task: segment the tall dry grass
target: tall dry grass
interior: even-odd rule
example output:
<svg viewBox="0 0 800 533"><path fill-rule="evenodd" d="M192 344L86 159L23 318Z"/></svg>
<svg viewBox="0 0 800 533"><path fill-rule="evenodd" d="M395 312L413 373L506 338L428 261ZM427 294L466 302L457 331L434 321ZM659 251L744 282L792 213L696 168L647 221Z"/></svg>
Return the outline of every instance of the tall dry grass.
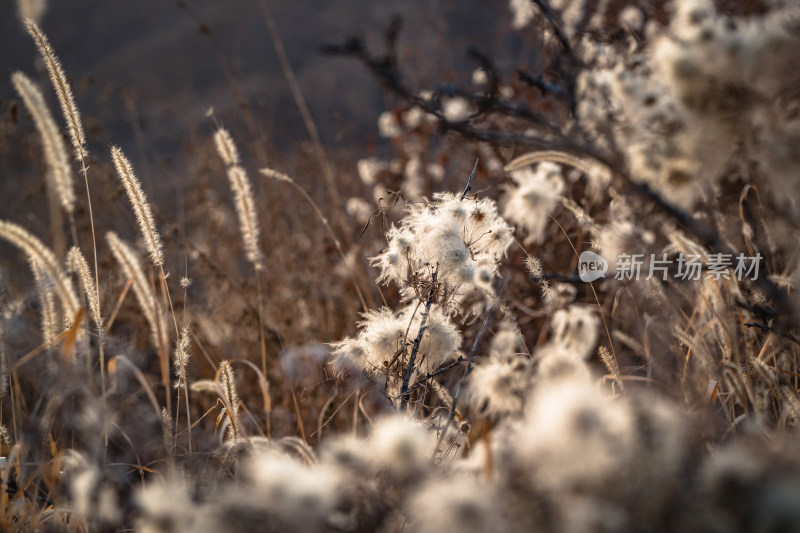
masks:
<svg viewBox="0 0 800 533"><path fill-rule="evenodd" d="M751 7L678 0L673 5L513 2L508 20L543 54L523 70L505 71L501 59L470 52L478 67L465 86L410 87L398 60L397 24L387 28L384 56L357 38L323 50L362 62L397 104L375 120L394 157L344 161L326 149L286 56L272 12L262 4L267 27L313 143L313 153L281 158L238 131L241 122L253 133L253 115L205 119L201 144L187 150L180 219L169 207L171 199L151 194L120 147L94 150L115 140L86 134L67 74L43 30L31 19L24 23L46 67L52 90L45 94L22 72L11 77L28 113L13 127L35 133L47 191L55 201L49 222L19 219L16 211L0 215L0 388L0 530L142 531L792 531L800 527L800 451L795 443L800 416L796 283L797 124L795 63L800 12L793 3ZM601 255L609 269L605 278L583 281L578 257L588 250ZM632 254L642 254L642 276L615 276ZM86 197L72 195L72 164L83 174ZM65 136L47 106L53 95L61 110ZM758 275L737 257L761 257ZM680 276L691 264L698 267L696 279Z"/></svg>

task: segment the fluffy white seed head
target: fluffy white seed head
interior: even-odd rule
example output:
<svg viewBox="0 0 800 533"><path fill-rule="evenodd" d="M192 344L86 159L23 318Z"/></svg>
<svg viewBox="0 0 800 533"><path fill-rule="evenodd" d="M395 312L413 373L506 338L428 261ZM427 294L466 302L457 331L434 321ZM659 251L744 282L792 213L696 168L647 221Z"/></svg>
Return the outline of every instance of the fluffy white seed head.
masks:
<svg viewBox="0 0 800 533"><path fill-rule="evenodd" d="M494 416L522 412L528 389L530 385L531 371L530 360L524 355L508 357L493 357L476 365L469 377L468 390L468 398L480 416Z"/></svg>
<svg viewBox="0 0 800 533"><path fill-rule="evenodd" d="M495 334L491 341L490 348L492 355L504 358L509 357L520 352L523 348L524 340L518 326L513 322L509 320L503 320L496 328Z"/></svg>
<svg viewBox="0 0 800 533"><path fill-rule="evenodd" d="M407 479L418 476L426 471L431 467L433 454L436 444L435 435L421 424L407 419L399 415L384 417L376 424L368 442L372 455L371 459L373 466L376 470L387 470L394 476Z"/></svg>
<svg viewBox="0 0 800 533"><path fill-rule="evenodd" d="M509 189L507 195L503 212L504 217L517 224L525 230L526 236L525 243L537 243L542 241L551 214L559 204L564 188L564 183L561 168L557 165L547 162L540 162L535 169L527 168L518 169L511 172L511 178L517 185Z"/></svg>
<svg viewBox="0 0 800 533"><path fill-rule="evenodd" d="M456 122L465 120L470 116L471 112L470 104L466 99L458 97L453 98L446 98L442 105L442 112L446 120L452 122Z"/></svg>
<svg viewBox="0 0 800 533"><path fill-rule="evenodd" d="M534 2L526 0L509 0L509 7L512 13L513 17L512 27L517 30L521 29L530 24L536 14Z"/></svg>
<svg viewBox="0 0 800 533"><path fill-rule="evenodd" d="M521 433L518 437L521 444L515 448L519 459L535 472L536 479L542 486L554 489L565 489L577 487L602 486L625 465L635 447L635 434L627 404L623 401L615 401L589 385L580 381L560 380L540 387L534 396Z"/></svg>
<svg viewBox="0 0 800 533"><path fill-rule="evenodd" d="M431 280L435 271L438 281L457 304L448 311L469 313L471 308L460 308L458 303L463 297L479 287L475 282L476 268L481 264L484 268L485 279L497 270L492 268L504 254L513 241L513 230L498 216L495 203L488 199L477 200L470 198L461 199L459 195L444 193L434 195L433 202L410 205L410 212L401 222L399 227L392 227L387 233L388 245L380 255L372 258L372 264L380 268L379 282L395 282L400 288L404 298L411 300L417 296L413 284ZM483 279L480 287L489 288L491 280Z"/></svg>
<svg viewBox="0 0 800 533"><path fill-rule="evenodd" d="M359 340L365 351L364 361L367 365L365 369L383 369L385 365L391 361L403 345L406 326L395 314L390 308L380 308L382 309L369 311L363 315L363 319L359 324L360 331Z"/></svg>
<svg viewBox="0 0 800 533"><path fill-rule="evenodd" d="M415 365L423 372L432 372L452 358L461 345L462 339L460 332L447 314L437 305L432 305L426 319L425 330L421 339ZM414 312L416 305L411 304L400 312L399 322L405 325L409 332L408 342L413 342L418 334L421 324L423 312L421 307Z"/></svg>
<svg viewBox="0 0 800 533"><path fill-rule="evenodd" d="M197 531L210 524L199 523L201 517L197 514L197 509L186 484L180 483L176 480L169 480L166 484L156 483L149 484L135 495L139 510L135 523L136 529L146 533L155 533L164 531L163 524L169 524L178 531Z"/></svg>
<svg viewBox="0 0 800 533"><path fill-rule="evenodd" d="M468 474L461 474L443 479L435 479L425 485L412 497L409 505L412 530L418 533L434 533L445 532L476 533L488 531L502 533L512 531L508 527L502 503L502 497L491 483L477 476Z"/></svg>
<svg viewBox="0 0 800 533"><path fill-rule="evenodd" d="M322 465L306 466L298 461L272 453L259 453L248 461L246 477L251 480L247 492L252 492L256 504L275 518L273 523L281 524L281 530L290 531L317 531L326 529L335 510L341 493L340 480L335 470ZM233 498L234 502L240 497L245 495L241 494Z"/></svg>
<svg viewBox="0 0 800 533"><path fill-rule="evenodd" d="M551 343L557 345L567 352L574 354L575 358L583 360L590 356L597 342L599 321L595 314L586 306L573 305L565 309L558 310L553 317L552 324L552 336Z"/></svg>
<svg viewBox="0 0 800 533"><path fill-rule="evenodd" d="M396 116L392 111L385 111L379 116L378 123L379 133L382 137L391 138L398 136L402 131Z"/></svg>
<svg viewBox="0 0 800 533"><path fill-rule="evenodd" d="M360 159L357 164L357 168L358 176L365 185L372 186L378 182L378 175L384 172L388 171L389 167L388 163L382 160L375 158Z"/></svg>

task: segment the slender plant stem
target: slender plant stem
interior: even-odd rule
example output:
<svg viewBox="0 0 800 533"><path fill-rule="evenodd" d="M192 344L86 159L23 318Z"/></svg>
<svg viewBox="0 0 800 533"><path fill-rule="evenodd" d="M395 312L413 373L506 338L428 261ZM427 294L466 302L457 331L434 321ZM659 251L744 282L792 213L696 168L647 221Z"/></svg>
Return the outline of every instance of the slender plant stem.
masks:
<svg viewBox="0 0 800 533"><path fill-rule="evenodd" d="M330 162L321 141L321 137L317 128L285 51L278 27L267 4L267 0L260 0L259 3L283 73L288 83L294 100L313 144L315 156L321 169L333 204L336 208L342 205L341 197L336 184L336 179ZM337 222L343 228L347 227L346 221L342 218L337 208Z"/></svg>
<svg viewBox="0 0 800 533"><path fill-rule="evenodd" d="M262 304L263 300L261 287L260 274L258 269L255 269L255 273L257 290L258 295L257 299L258 313L258 318L259 340L260 346L262 372L266 380L267 372L267 357L263 323L263 306Z"/></svg>
<svg viewBox="0 0 800 533"><path fill-rule="evenodd" d="M457 405L463 391L463 388L467 378L470 375L477 350L478 345L487 328L493 314L491 309L486 315L481 327L477 334L470 352L467 359L467 365L463 375L457 387L455 395L453 397L452 402L444 428L441 431L436 449L438 450L447 432L455 417Z"/></svg>
<svg viewBox="0 0 800 533"><path fill-rule="evenodd" d="M436 291L437 278L438 274L438 265L432 276L431 285L423 314L421 318L420 327L417 335L415 339L409 359L407 368L403 380L400 393L401 397L401 411L405 411L408 401L408 391L410 379L414 369L416 358L426 327L427 321Z"/></svg>
<svg viewBox="0 0 800 533"><path fill-rule="evenodd" d="M95 228L90 190L88 179L87 168L84 154L79 152L79 159L81 166L81 173L83 174L86 191L92 241L95 282L95 289L99 300L99 274L97 249ZM104 349L103 326L97 323L98 337L98 345L101 375L101 390L103 401L102 409L103 413L104 453L104 458L108 448L108 433L105 422L107 400L106 395L106 374ZM77 239L77 233L72 237ZM74 229L74 219L72 223Z"/></svg>
<svg viewBox="0 0 800 533"><path fill-rule="evenodd" d="M367 312L369 308L354 273L354 270L342 248L340 241L334 232L330 224L316 203L307 192L290 177L279 172L268 169L261 169L260 172L265 175L290 184L293 187L300 192L313 209L322 222L331 237L344 264L350 274L360 302L364 311Z"/></svg>
<svg viewBox="0 0 800 533"><path fill-rule="evenodd" d="M98 260L95 227L93 216L93 211L90 190L87 173L88 169L85 163L85 158L83 154L79 154L79 159L81 166L81 173L83 174L86 190L92 240L95 281L95 290L99 292L99 277ZM104 399L106 390L105 367L105 361L103 343L103 335L102 328L98 326L98 339L101 370L101 389Z"/></svg>

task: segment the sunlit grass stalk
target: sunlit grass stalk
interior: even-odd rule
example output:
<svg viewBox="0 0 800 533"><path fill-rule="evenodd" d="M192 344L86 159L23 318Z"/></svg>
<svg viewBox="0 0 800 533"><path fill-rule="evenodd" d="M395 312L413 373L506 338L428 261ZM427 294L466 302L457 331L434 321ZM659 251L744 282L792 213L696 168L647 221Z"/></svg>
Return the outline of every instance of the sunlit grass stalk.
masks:
<svg viewBox="0 0 800 533"><path fill-rule="evenodd" d="M118 176L122 183L136 219L152 264L159 270L161 288L169 306L177 338L179 332L171 298L166 281L166 274L164 268L164 258L163 243L155 223L151 207L130 162L119 147L111 147L111 156ZM171 411L171 399L169 382L168 359L168 336L164 330L159 353L162 366L162 376L167 394L167 408ZM158 326L163 328L163 321L157 321Z"/></svg>
<svg viewBox="0 0 800 533"><path fill-rule="evenodd" d="M262 372L266 377L267 373L266 358L266 344L263 331L263 301L260 278L263 267L263 255L260 249L260 229L251 185L245 170L241 167L238 151L232 138L227 130L219 127L213 136L217 152L225 165L231 188L234 195L234 202L240 224L240 229L247 258L253 266L258 297L259 341L260 345Z"/></svg>
<svg viewBox="0 0 800 533"><path fill-rule="evenodd" d="M15 88L32 117L41 139L47 171L46 175L47 179L48 191L55 196L62 210L66 213L69 220L73 244L77 246L77 233L74 216L75 198L68 155L66 147L54 120L37 85L21 72L14 72L11 78ZM56 211L54 216L55 232L58 237L61 231L60 222L60 217Z"/></svg>
<svg viewBox="0 0 800 533"><path fill-rule="evenodd" d="M38 261L34 258L29 256L28 261L34 276L41 304L41 310L42 320L41 325L43 341L49 348L53 348L62 326L58 324L58 316L55 307L55 302L53 292L53 282L43 270Z"/></svg>
<svg viewBox="0 0 800 533"><path fill-rule="evenodd" d="M189 450L191 453L192 445L192 430L190 406L188 385L187 380L187 366L190 358L191 330L187 324L182 329L176 342L173 362L175 369L177 381L175 385L179 392L183 389L186 411L186 416L189 446ZM176 414L176 425L178 418Z"/></svg>
<svg viewBox="0 0 800 533"><path fill-rule="evenodd" d="M150 327L151 339L159 354L162 378L162 382L169 392L169 372L168 359L165 355L168 349L168 340L165 327L162 320L156 297L144 274L141 264L132 249L113 232L107 232L106 238L112 253L120 265L126 278L133 280L133 290L142 311ZM168 405L171 405L171 396L168 391L166 395Z"/></svg>
<svg viewBox="0 0 800 533"><path fill-rule="evenodd" d="M77 273L88 302L90 315L98 331L98 335L102 338L103 330L103 321L102 317L99 292L89 266L79 248L73 246L70 250L67 256L67 266L69 271Z"/></svg>
<svg viewBox="0 0 800 533"><path fill-rule="evenodd" d="M220 365L217 372L217 379L220 389L222 398L229 415L230 427L228 433L228 440L235 442L241 434L239 422L239 397L236 385L236 376L231 364L227 361L223 361Z"/></svg>
<svg viewBox="0 0 800 533"><path fill-rule="evenodd" d="M89 156L86 147L86 138L78 108L75 102L71 87L61 64L46 36L32 19L26 19L25 24L29 34L33 39L47 69L53 87L56 93L66 123L74 154L81 166L81 172L84 178L92 239L95 281L95 286L99 288L99 273L97 253L97 244L90 189L88 179L86 158ZM102 334L98 341L101 370L101 387L104 398L106 386L104 346Z"/></svg>
<svg viewBox="0 0 800 533"><path fill-rule="evenodd" d="M0 237L8 241L23 251L31 258L36 261L53 282L55 291L65 315L65 322L70 323L74 318L80 306L77 298L66 276L63 272L53 252L48 248L37 238L20 226L10 222L0 220Z"/></svg>

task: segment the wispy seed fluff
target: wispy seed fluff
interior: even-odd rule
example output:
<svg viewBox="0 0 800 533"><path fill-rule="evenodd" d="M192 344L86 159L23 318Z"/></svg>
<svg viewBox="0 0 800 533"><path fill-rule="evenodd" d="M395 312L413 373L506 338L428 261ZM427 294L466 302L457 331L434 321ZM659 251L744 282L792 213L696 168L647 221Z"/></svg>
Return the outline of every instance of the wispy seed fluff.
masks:
<svg viewBox="0 0 800 533"><path fill-rule="evenodd" d="M515 355L508 357L493 357L477 365L469 376L469 385L467 390L469 401L476 407L478 415L501 415L522 412L531 377L531 365L527 355Z"/></svg>
<svg viewBox="0 0 800 533"><path fill-rule="evenodd" d="M425 330L421 339L415 365L423 372L432 372L452 358L461 345L462 337L457 327L439 305L432 305L425 324ZM414 314L415 305L411 304L399 313L400 322L410 326L409 333L409 342L413 342L420 329L423 311L420 307Z"/></svg>
<svg viewBox="0 0 800 533"><path fill-rule="evenodd" d="M512 27L516 30L522 29L532 21L536 13L534 5L534 2L526 0L509 0L509 7L512 13L513 17Z"/></svg>
<svg viewBox="0 0 800 533"><path fill-rule="evenodd" d="M550 381L561 380L580 381L587 385L592 379L591 371L586 363L586 359L592 354L597 341L599 321L589 308L585 306L574 305L564 309L558 310L554 315L551 326L552 333L550 341L536 350L535 355L539 362L537 370L537 379Z"/></svg>
<svg viewBox="0 0 800 533"><path fill-rule="evenodd" d="M339 473L326 465L316 465L309 467L292 457L269 452L255 454L246 462L246 475L250 482L247 492L252 494L254 503L258 506L258 513L270 517L266 523L279 525L276 530L287 531L325 531L339 528L330 525L343 523L349 526L355 521L349 514L345 515L341 510L342 495L346 491ZM230 491L224 491L230 494L222 495L221 500L232 508L241 508L243 500L247 501L248 496ZM218 530L230 530L230 519L219 522ZM254 524L249 528L258 529Z"/></svg>
<svg viewBox="0 0 800 533"><path fill-rule="evenodd" d="M239 157L237 149L228 131L220 127L214 135L214 140L218 154L227 168L227 173L234 196L235 207L239 218L241 232L247 257L257 270L263 269L262 261L263 257L260 248L260 231L251 184L245 171L239 164Z"/></svg>
<svg viewBox="0 0 800 533"><path fill-rule="evenodd" d="M510 176L517 186L508 188L503 214L508 219L524 229L526 234L525 243L540 243L544 237L547 224L553 211L559 204L561 195L564 190L564 183L561 169L558 165L547 162L540 162L534 171L529 167L511 171Z"/></svg>
<svg viewBox="0 0 800 533"><path fill-rule="evenodd" d="M520 462L535 471L538 484L546 488L557 489L568 489L576 487L603 487L608 481L610 476L618 476L634 450L635 434L629 406L626 402L616 401L582 381L566 379L543 383L537 389L515 441L526 443L515 448Z"/></svg>
<svg viewBox="0 0 800 533"><path fill-rule="evenodd" d="M77 273L85 294L88 301L91 317L98 329L102 331L103 323L100 308L100 301L98 289L95 285L95 279L92 275L87 262L79 248L73 246L68 253L67 260L67 265L68 271Z"/></svg>
<svg viewBox="0 0 800 533"><path fill-rule="evenodd" d="M595 314L586 306L573 305L566 309L562 309L556 312L552 321L552 330L553 336L551 342L558 345L565 350L572 353L578 359L586 359L591 353L597 342L599 321Z"/></svg>
<svg viewBox="0 0 800 533"><path fill-rule="evenodd" d="M370 458L374 468L379 471L384 470L396 477L407 479L422 474L431 468L432 463L431 459L436 445L435 435L423 425L401 416L397 415L384 417L378 421L369 440L371 454Z"/></svg>
<svg viewBox="0 0 800 533"><path fill-rule="evenodd" d="M339 365L348 363L352 363L370 373L384 370L387 364L391 363L398 351L404 347L404 337L406 326L399 321L392 310L388 308L382 308L378 310L370 310L362 315L363 319L359 324L360 334L356 339L349 339L333 344L333 353Z"/></svg>
<svg viewBox="0 0 800 533"><path fill-rule="evenodd" d="M333 345L338 365L353 365L370 373L386 370L387 366L399 359L399 353L404 349L409 351L419 331L423 309L419 309L414 313L416 305L412 304L396 314L389 308L369 311L363 315L363 320L359 323L360 333L355 339L346 339ZM462 338L458 329L449 317L439 306L434 304L430 310L417 355L416 366L423 372L432 372L452 357L461 345Z"/></svg>
<svg viewBox="0 0 800 533"><path fill-rule="evenodd" d="M153 265L158 266L163 265L163 245L155 223L149 203L138 179L134 173L132 166L119 147L112 147L111 154L118 176L122 182L136 218Z"/></svg>
<svg viewBox="0 0 800 533"><path fill-rule="evenodd" d="M38 87L24 74L16 71L11 78L16 89L33 118L42 141L45 159L48 168L47 177L48 186L55 194L63 210L67 213L73 213L74 209L75 197L68 158L65 145L53 118Z"/></svg>
<svg viewBox="0 0 800 533"><path fill-rule="evenodd" d="M505 533L520 529L509 527L503 502L503 495L491 484L477 476L461 473L443 479L435 478L424 485L411 497L408 505L412 528L415 533L434 533L445 532L476 533L490 531L497 533Z"/></svg>
<svg viewBox="0 0 800 533"><path fill-rule="evenodd" d="M399 227L392 227L387 234L388 245L381 255L370 259L381 271L378 281L397 283L405 299L413 299L416 295L414 287L409 284L409 275L413 273L418 279L429 280L438 264L437 279L448 292L465 294L477 286L488 287L495 274L494 266L505 253L513 241L513 229L498 215L495 203L489 199L460 199L460 195L449 193L435 194L432 202L412 205L410 213L401 222ZM476 281L476 271L482 272L483 278Z"/></svg>
<svg viewBox="0 0 800 533"><path fill-rule="evenodd" d="M86 149L86 140L78 109L65 73L59 60L45 35L33 20L27 19L25 23L28 32L33 39L42 57L49 74L50 79L58 98L61 109L67 123L69 134L75 155L79 159L83 159L88 155Z"/></svg>

